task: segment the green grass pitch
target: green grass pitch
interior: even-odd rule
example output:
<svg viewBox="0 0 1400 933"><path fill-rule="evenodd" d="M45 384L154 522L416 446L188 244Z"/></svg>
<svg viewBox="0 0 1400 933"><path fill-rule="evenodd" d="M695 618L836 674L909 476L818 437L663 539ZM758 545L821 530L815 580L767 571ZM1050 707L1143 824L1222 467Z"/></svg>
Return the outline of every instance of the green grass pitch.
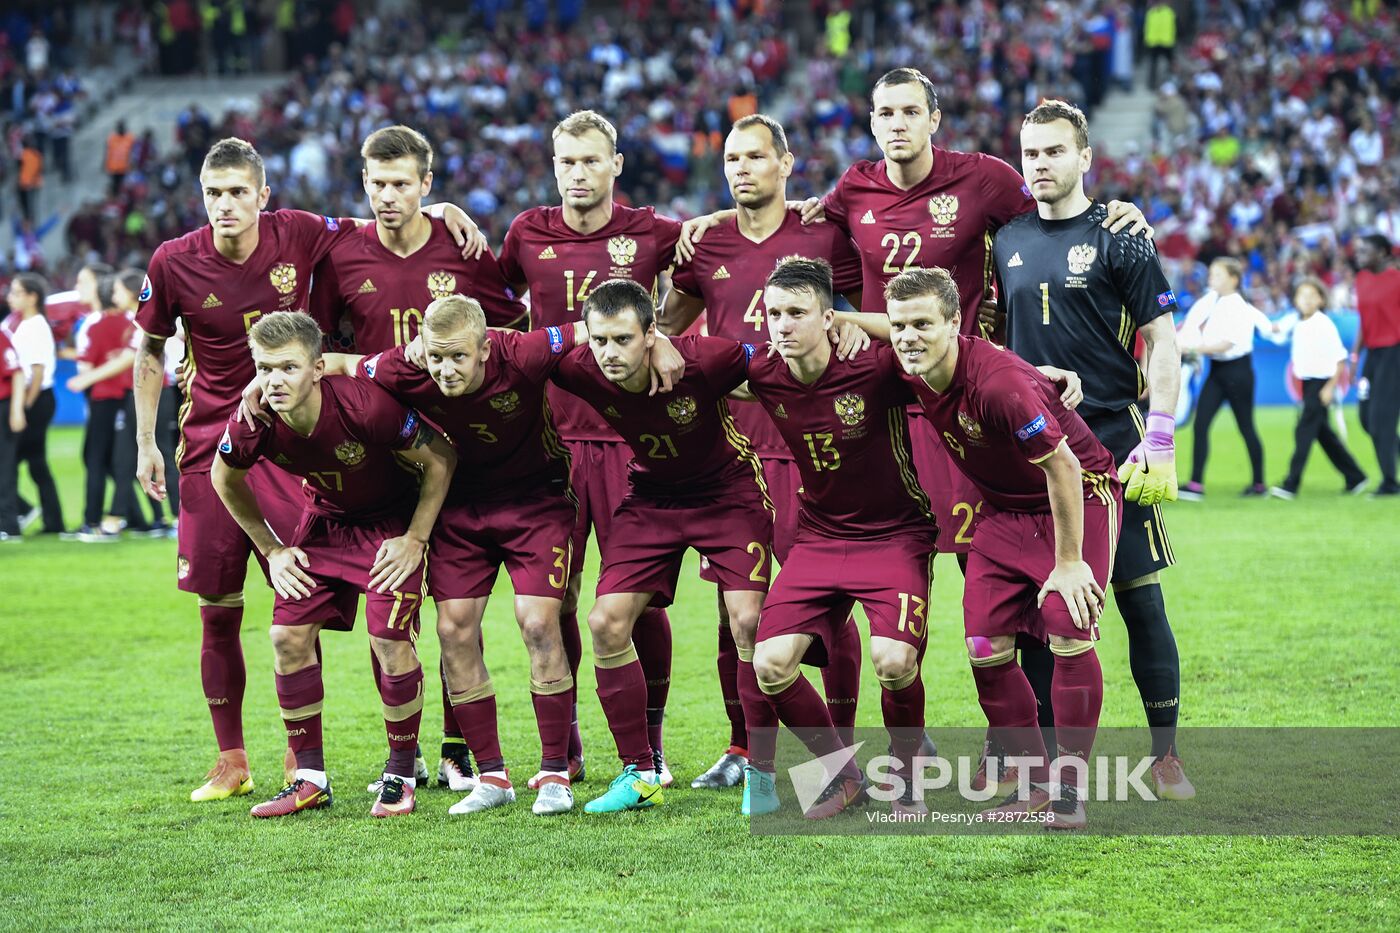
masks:
<svg viewBox="0 0 1400 933"><path fill-rule="evenodd" d="M250 673L244 719L257 789L252 797L195 806L186 797L213 760L214 746L198 677L198 625L194 599L175 590L173 541L125 541L108 547L33 540L0 548L0 769L5 783L0 798L0 928L310 929L444 927L569 929L620 925L692 928L981 928L1024 929L1386 926L1395 923L1397 841L1386 837L754 838L738 814L739 793L691 792L687 782L722 750L726 734L714 669L713 591L689 575L672 612L675 655L666 747L678 784L660 810L617 817L533 817L523 782L538 761L524 659L504 587L487 615L488 659L498 686L503 744L523 791L516 807L472 817L448 818L455 793L427 789L413 818L373 821L364 787L384 757L384 736L363 633L326 636L326 754L337 792L334 809L270 823L252 821L246 808L277 789L282 749L267 636L271 592L250 584L243 638ZM1166 575L1166 597L1183 658L1183 725L1395 725L1400 686L1394 643L1400 503L1340 497L1340 480L1316 450L1297 502L1239 499L1247 478L1242 445L1227 415L1217 420L1206 502L1169 505L1168 522L1179 565ZM961 578L951 558L939 558L925 675L929 726L982 724L960 636ZM1104 624L1105 725L1141 723L1119 616L1110 608ZM578 788L579 804L602 791L616 761L585 658L582 711L590 779ZM51 439L70 527L81 515L80 432L65 428ZM1270 480L1279 480L1291 449L1292 411L1261 412ZM1352 412L1350 444L1374 478L1374 458ZM878 724L877 686L866 679L860 723ZM424 711L425 745L431 754L440 712L434 696ZM426 670L436 669L436 638L427 634L419 645ZM1394 774L1356 774L1356 780L1394 781Z"/></svg>

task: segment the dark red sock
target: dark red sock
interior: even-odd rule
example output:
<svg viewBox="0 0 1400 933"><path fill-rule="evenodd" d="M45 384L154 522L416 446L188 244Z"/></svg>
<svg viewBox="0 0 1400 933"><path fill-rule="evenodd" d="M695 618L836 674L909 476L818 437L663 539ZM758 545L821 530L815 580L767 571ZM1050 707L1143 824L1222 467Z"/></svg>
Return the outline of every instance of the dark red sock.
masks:
<svg viewBox="0 0 1400 933"><path fill-rule="evenodd" d="M504 761L499 741L496 703L494 693L486 697L452 705L453 713L470 750L477 763L479 773L504 770Z"/></svg>
<svg viewBox="0 0 1400 933"><path fill-rule="evenodd" d="M924 728L925 692L921 677L916 675L913 681L904 687L896 690L881 687L881 704L884 723L889 734L894 755L907 766L911 766L922 742Z"/></svg>
<svg viewBox="0 0 1400 933"><path fill-rule="evenodd" d="M624 765L634 765L643 771L654 767L651 747L647 736L646 705L646 679L639 661L634 659L618 667L595 667L598 696L617 746L619 757Z"/></svg>
<svg viewBox="0 0 1400 933"><path fill-rule="evenodd" d="M1038 726L1038 712L1034 693L1023 671L1012 659L1003 663L987 667L972 666L979 700L989 723L989 735L995 746L1000 747L1006 755L1027 755L1046 760L1046 753L1042 736ZM1044 780L1045 767L1033 769L1033 780Z"/></svg>
<svg viewBox="0 0 1400 933"><path fill-rule="evenodd" d="M1087 762L1095 737L1103 700L1103 680L1100 662L1093 649L1072 657L1056 656L1051 692L1059 754L1080 757Z"/></svg>
<svg viewBox="0 0 1400 933"><path fill-rule="evenodd" d="M777 713L768 697L759 688L752 662L737 659L736 682L746 720L745 746L752 765L761 770L773 772L777 731L779 721Z"/></svg>
<svg viewBox="0 0 1400 933"><path fill-rule="evenodd" d="M449 693L447 686L445 670L443 664L440 659L439 670L439 680L441 695L443 722L443 732L444 744L447 744L447 740L454 739L460 740L464 738L453 714Z"/></svg>
<svg viewBox="0 0 1400 933"><path fill-rule="evenodd" d="M852 617L848 617L844 624L839 627L835 643L828 652L828 665L821 671L825 696L833 722L845 746L852 745L859 693L862 658L862 645L859 630Z"/></svg>
<svg viewBox="0 0 1400 933"><path fill-rule="evenodd" d="M740 663L737 647L729 624L721 620L719 627L717 666L720 687L726 712L730 725L730 747L746 748L748 743L744 708L740 694L737 671Z"/></svg>
<svg viewBox="0 0 1400 933"><path fill-rule="evenodd" d="M648 738L652 748L659 753L663 750L663 726L665 709L669 693L672 650L672 636L669 619L665 610L650 608L642 613L633 629L633 640L646 682L646 713Z"/></svg>
<svg viewBox="0 0 1400 933"><path fill-rule="evenodd" d="M778 694L769 696L780 720L818 757L833 753L844 747L833 725L828 708L820 695L805 677L799 674L795 682ZM852 759L843 770L847 777L859 780L860 772Z"/></svg>
<svg viewBox="0 0 1400 933"><path fill-rule="evenodd" d="M396 675L382 674L380 691L390 752L385 772L403 777L413 777L415 772L415 756L419 741L424 693L424 680L422 668L418 666L411 671Z"/></svg>
<svg viewBox="0 0 1400 933"><path fill-rule="evenodd" d="M204 605L200 607L202 626L200 665L202 685L211 716L219 751L244 748L241 713L246 682L246 671L240 636L243 607Z"/></svg>
<svg viewBox="0 0 1400 933"><path fill-rule="evenodd" d="M321 664L315 664L291 674L275 674L275 684L289 745L295 755L298 768L319 771L325 771L322 734L322 711L324 696Z"/></svg>
<svg viewBox="0 0 1400 933"><path fill-rule="evenodd" d="M554 771L567 771L572 699L570 691L552 694L531 693L541 745L541 770Z"/></svg>
<svg viewBox="0 0 1400 933"><path fill-rule="evenodd" d="M561 635L567 662L575 684L569 693L571 704L571 723L568 750L568 758L573 759L581 758L583 751L578 719L577 681L582 654L582 647L577 614L576 610L561 613Z"/></svg>

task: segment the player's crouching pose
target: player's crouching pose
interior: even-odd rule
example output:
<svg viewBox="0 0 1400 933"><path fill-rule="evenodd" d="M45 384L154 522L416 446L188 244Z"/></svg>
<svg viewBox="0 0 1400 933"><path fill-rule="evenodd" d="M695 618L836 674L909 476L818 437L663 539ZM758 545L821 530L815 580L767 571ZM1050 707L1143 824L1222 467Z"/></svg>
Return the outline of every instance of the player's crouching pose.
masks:
<svg viewBox="0 0 1400 933"><path fill-rule="evenodd" d="M733 421L724 398L746 379L753 346L711 337L677 337L671 342L687 365L669 396L650 396L648 365L661 338L655 331L653 297L636 281L617 279L594 288L583 304L590 348L578 348L563 359L553 379L561 387L583 399L614 426L633 453L628 470L629 490L612 516L612 532L602 543L602 567L595 603L588 620L594 647L597 690L624 767L607 792L584 806L589 814L648 808L662 802L662 783L647 730L647 684L632 637L634 626L649 624L643 610L672 603L686 549L693 547L708 559L727 607L734 637L741 650L751 649L769 579L773 516L759 461Z"/></svg>
<svg viewBox="0 0 1400 933"><path fill-rule="evenodd" d="M995 739L1008 754L1036 756L1046 761L1032 688L1014 658L1017 634L1048 642L1056 660L1051 693L1060 755L1088 760L1102 703L1103 680L1094 642L1121 522L1122 492L1111 456L1078 415L1066 409L1054 384L1024 360L985 341L960 335L958 288L945 269L917 270L901 273L886 286L888 335L878 333L886 321L874 315L876 336L889 336L921 406L960 471L977 486L986 503L972 538L964 594L965 635L979 697ZM1039 785L1025 799L1012 794L999 809L1052 812L1051 828L1080 828L1086 822L1079 787L1088 776L1053 773L1040 766L1029 777Z"/></svg>
<svg viewBox="0 0 1400 933"><path fill-rule="evenodd" d="M385 781L370 813L377 817L407 814L414 810L414 760L423 700L422 670L415 649L424 584L424 553L456 463L456 453L434 429L378 388L345 377L324 377L321 332L311 317L298 311L264 315L248 332L259 385L276 417L270 422L230 420L213 464L212 483L230 512L268 562L275 598L271 636L275 653L276 689L289 740L298 762L294 780L272 799L251 809L254 817L274 817L331 805L331 789L323 758L321 720L323 682L315 647L318 632L326 623L352 623L360 594L364 593L371 644L382 668L379 685L390 749ZM263 459L303 480L307 499L293 539L284 545L271 531L245 480L249 469ZM401 459L421 470L421 484L401 464Z"/></svg>
<svg viewBox="0 0 1400 933"><path fill-rule="evenodd" d="M771 358L762 347L751 363L747 389L762 403L797 459L801 477L799 529L790 552L764 604L754 654L740 662L740 693L757 688L767 700L766 722L747 707L751 764L746 773L743 813L755 816L780 807L774 786L775 727L780 719L820 757L835 752L841 745L826 704L799 670L803 659L822 664L855 602L860 602L870 621L870 658L881 687L881 709L895 755L910 764L923 739L925 693L919 673L928 627L928 600L937 527L913 467L904 406L914 399L888 346L877 346L846 361L835 355L828 334L833 324L831 267L823 260L793 257L783 260L768 278L764 295L770 337L780 356ZM805 813L808 818L828 818L865 799L867 784L850 762ZM899 800L896 811L912 806L912 801Z"/></svg>

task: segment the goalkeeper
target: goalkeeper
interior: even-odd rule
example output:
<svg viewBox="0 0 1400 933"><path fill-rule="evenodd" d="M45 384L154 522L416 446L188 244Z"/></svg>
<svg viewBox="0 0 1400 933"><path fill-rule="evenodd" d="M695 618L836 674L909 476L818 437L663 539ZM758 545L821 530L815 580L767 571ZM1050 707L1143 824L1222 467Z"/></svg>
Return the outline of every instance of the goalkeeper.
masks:
<svg viewBox="0 0 1400 933"><path fill-rule="evenodd" d="M1100 228L1106 207L1085 195L1083 178L1093 161L1084 118L1078 109L1059 101L1046 101L1029 113L1021 129L1022 170L1037 209L1017 217L998 230L994 248L998 317L1004 320L1008 347L1033 365L1071 370L1080 374L1082 399L1067 398L1119 465L1125 496L1123 524L1112 573L1113 596L1128 631L1130 664L1152 732L1153 774L1158 796L1180 800L1195 795L1181 768L1175 745L1180 681L1178 653L1165 608L1158 572L1175 562L1164 526L1161 505L1178 497L1174 447L1175 412L1180 383L1180 358L1172 312L1178 307L1151 240ZM1022 649L1022 664L1040 699L1042 726L1049 726L1052 656L1048 649L1033 645ZM1148 354L1146 378L1130 351L1140 333ZM1145 418L1137 403L1146 387L1148 404Z"/></svg>

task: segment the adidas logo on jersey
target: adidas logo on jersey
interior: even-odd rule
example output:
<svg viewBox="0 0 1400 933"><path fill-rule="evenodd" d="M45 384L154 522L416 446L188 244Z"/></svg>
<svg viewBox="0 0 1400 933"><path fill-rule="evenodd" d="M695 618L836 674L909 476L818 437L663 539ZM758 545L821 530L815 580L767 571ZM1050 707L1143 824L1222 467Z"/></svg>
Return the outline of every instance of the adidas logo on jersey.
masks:
<svg viewBox="0 0 1400 933"><path fill-rule="evenodd" d="M615 407L610 405L603 412L606 417L617 419L620 418L620 414Z"/></svg>
<svg viewBox="0 0 1400 933"><path fill-rule="evenodd" d="M787 419L788 415L784 406L780 403L773 412L774 417L783 419Z"/></svg>
<svg viewBox="0 0 1400 933"><path fill-rule="evenodd" d="M553 249L552 245L548 246L538 254L538 259L543 260L557 259L557 255Z"/></svg>
<svg viewBox="0 0 1400 933"><path fill-rule="evenodd" d="M712 280L725 280L731 277L724 265L722 265L712 274Z"/></svg>
<svg viewBox="0 0 1400 933"><path fill-rule="evenodd" d="M1007 264L1008 268L1019 267L1023 265L1019 252L1015 252Z"/></svg>
<svg viewBox="0 0 1400 933"><path fill-rule="evenodd" d="M211 292L204 301L202 305L202 309L210 309L220 307L222 306L222 302Z"/></svg>
<svg viewBox="0 0 1400 933"><path fill-rule="evenodd" d="M357 291L361 294L377 293L377 288L370 279L367 278L361 285Z"/></svg>
<svg viewBox="0 0 1400 933"><path fill-rule="evenodd" d="M874 224L877 222L873 215L872 211L868 210L862 217L860 221L861 224Z"/></svg>

